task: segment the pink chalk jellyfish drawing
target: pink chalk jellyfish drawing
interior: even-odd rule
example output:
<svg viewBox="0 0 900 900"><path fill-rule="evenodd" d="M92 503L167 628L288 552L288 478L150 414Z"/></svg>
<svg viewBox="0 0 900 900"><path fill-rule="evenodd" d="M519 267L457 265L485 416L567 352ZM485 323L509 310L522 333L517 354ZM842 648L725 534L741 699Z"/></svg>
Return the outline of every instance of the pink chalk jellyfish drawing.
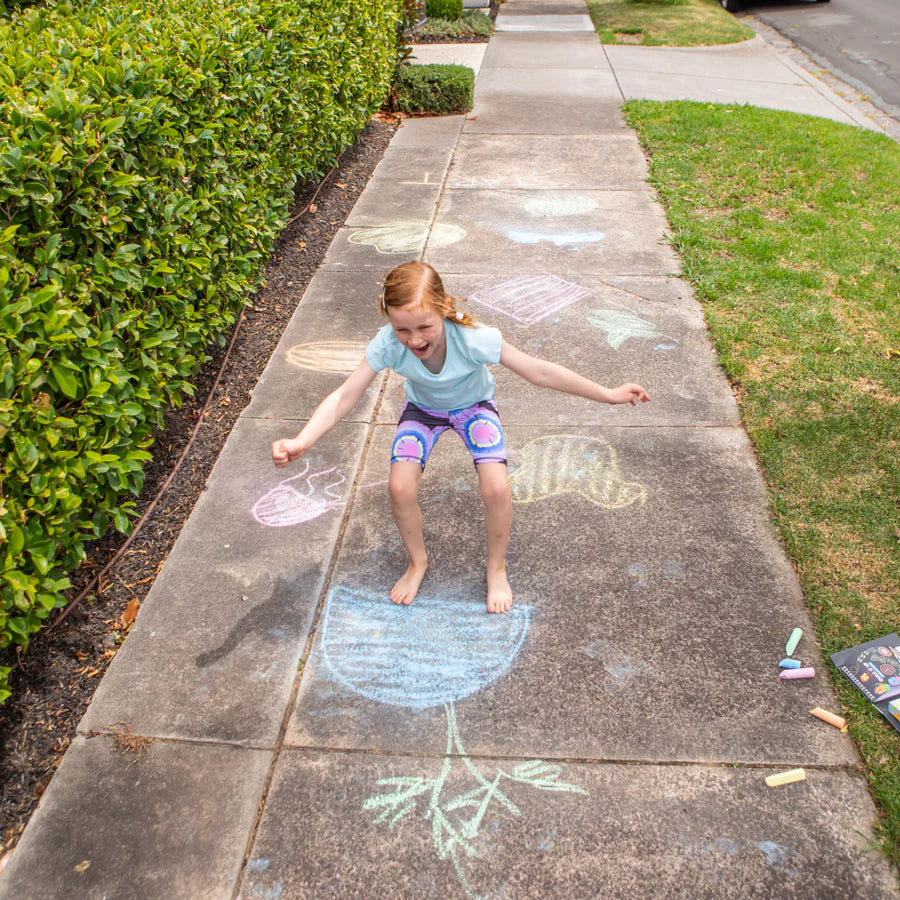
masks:
<svg viewBox="0 0 900 900"><path fill-rule="evenodd" d="M304 469L299 474L285 480L267 493L252 507L251 514L258 523L270 527L285 527L308 522L343 504L343 498L333 489L347 480L345 476L335 467L308 475L310 464L306 459ZM299 490L293 484L302 478L307 490Z"/></svg>

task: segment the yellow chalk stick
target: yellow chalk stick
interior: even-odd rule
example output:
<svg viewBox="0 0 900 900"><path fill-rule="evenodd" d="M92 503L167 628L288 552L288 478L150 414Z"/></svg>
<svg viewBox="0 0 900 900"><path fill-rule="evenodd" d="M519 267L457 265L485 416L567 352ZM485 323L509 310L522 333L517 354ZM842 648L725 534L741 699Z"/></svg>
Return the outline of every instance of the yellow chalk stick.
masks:
<svg viewBox="0 0 900 900"><path fill-rule="evenodd" d="M846 726L846 721L844 718L817 707L810 711L812 715L840 729L844 729Z"/></svg>
<svg viewBox="0 0 900 900"><path fill-rule="evenodd" d="M769 787L779 786L799 781L805 780L806 776L805 769L798 768L768 776L764 780Z"/></svg>

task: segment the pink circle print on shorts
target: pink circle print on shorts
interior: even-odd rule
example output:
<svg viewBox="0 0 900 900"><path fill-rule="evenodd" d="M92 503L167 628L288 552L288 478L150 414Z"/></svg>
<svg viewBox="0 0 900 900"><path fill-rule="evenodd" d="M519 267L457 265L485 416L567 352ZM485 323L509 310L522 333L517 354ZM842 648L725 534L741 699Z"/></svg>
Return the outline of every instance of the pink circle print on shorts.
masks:
<svg viewBox="0 0 900 900"><path fill-rule="evenodd" d="M471 422L467 427L466 432L469 440L473 446L479 449L486 449L495 447L502 442L502 434L495 423L486 418L478 417Z"/></svg>

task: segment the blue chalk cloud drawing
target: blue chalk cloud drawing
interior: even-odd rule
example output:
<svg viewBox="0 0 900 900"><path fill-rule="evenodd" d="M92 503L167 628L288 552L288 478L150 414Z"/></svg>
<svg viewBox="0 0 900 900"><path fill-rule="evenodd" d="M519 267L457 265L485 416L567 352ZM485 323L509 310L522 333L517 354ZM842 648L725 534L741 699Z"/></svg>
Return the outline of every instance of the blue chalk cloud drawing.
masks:
<svg viewBox="0 0 900 900"><path fill-rule="evenodd" d="M442 705L446 716L446 749L440 772L432 779L417 775L389 777L376 782L380 790L365 800L363 808L374 813L374 823L386 823L391 830L407 815L419 809L430 823L434 847L438 859L449 860L468 898L478 896L464 873L463 860L483 856L486 851L485 816L493 805L516 817L522 812L502 788L507 783L527 785L538 790L587 794L582 787L559 780L564 767L537 759L503 767L497 766L486 776L467 755L458 730L455 704L495 681L508 670L524 643L530 623L531 606L515 606L505 615L487 615L482 604L421 596L409 607L386 602L383 596L339 586L331 590L323 615L321 652L326 665L339 683L370 700L420 711ZM468 779L466 789L451 797L445 788L452 773Z"/></svg>

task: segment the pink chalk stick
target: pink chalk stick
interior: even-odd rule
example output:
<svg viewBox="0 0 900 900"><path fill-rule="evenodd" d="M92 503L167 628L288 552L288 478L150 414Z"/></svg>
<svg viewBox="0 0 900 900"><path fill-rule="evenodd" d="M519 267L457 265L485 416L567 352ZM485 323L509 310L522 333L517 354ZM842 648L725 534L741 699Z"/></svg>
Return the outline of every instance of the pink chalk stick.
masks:
<svg viewBox="0 0 900 900"><path fill-rule="evenodd" d="M787 669L779 673L779 678L786 680L801 679L806 679L815 677L815 669L811 667L805 667L807 668Z"/></svg>

